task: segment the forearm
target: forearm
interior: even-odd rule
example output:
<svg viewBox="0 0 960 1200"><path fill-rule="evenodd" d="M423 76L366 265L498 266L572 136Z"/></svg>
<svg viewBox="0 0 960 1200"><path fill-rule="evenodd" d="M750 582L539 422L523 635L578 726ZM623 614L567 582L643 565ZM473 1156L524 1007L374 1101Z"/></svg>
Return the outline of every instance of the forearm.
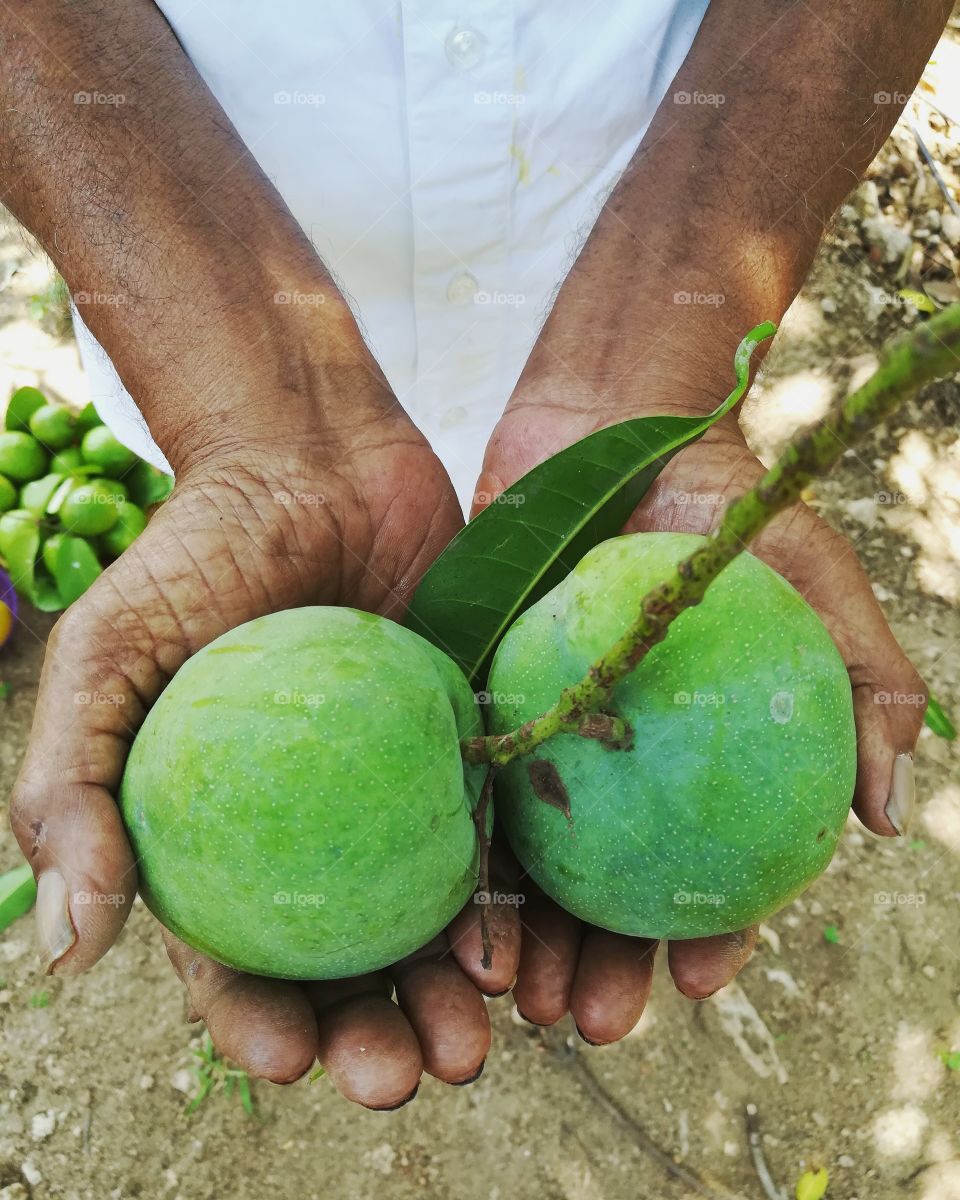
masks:
<svg viewBox="0 0 960 1200"><path fill-rule="evenodd" d="M151 0L100 0L78 4L60 0L37 0L33 4L0 7L0 198L40 241L73 292L82 316L108 353L175 468L216 443L244 437L254 428L281 441L314 423L333 439L379 407L390 408L389 394L346 305L310 244L188 60L165 20ZM331 397L336 390L350 392L350 404L334 404ZM295 295L294 303L277 302L277 294ZM332 386L348 378L350 388Z"/></svg>
<svg viewBox="0 0 960 1200"><path fill-rule="evenodd" d="M778 321L802 285L829 218L880 148L903 105L874 102L877 94L910 95L950 13L949 0L907 4L902 0L879 0L867 6L842 6L819 0L795 6L765 0L713 0L695 42L629 168L608 201L567 280L528 364L521 386L549 387L571 406L617 407L607 420L649 407L703 410L714 407L727 379L732 352L743 333L763 319Z"/></svg>

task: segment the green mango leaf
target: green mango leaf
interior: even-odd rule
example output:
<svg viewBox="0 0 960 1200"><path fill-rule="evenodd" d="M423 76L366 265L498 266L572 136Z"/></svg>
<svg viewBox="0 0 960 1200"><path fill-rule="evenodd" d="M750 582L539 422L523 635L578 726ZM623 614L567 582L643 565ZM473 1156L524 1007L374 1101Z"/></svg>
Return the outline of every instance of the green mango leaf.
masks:
<svg viewBox="0 0 960 1200"><path fill-rule="evenodd" d="M423 578L408 609L405 624L448 654L458 663L475 688L482 687L496 646L517 617L563 579L593 546L617 534L667 463L679 450L695 441L740 400L748 387L750 358L756 346L776 333L776 325L766 322L751 330L737 348L734 363L737 385L725 402L705 417L652 416L627 421L592 434L533 469L480 514L454 538Z"/></svg>
<svg viewBox="0 0 960 1200"><path fill-rule="evenodd" d="M4 930L15 920L27 912L35 902L37 889L31 867L25 861L22 865L0 876L0 933Z"/></svg>
<svg viewBox="0 0 960 1200"><path fill-rule="evenodd" d="M64 478L51 495L46 506L46 514L54 516L58 514L63 502L78 484L76 473L72 473Z"/></svg>
<svg viewBox="0 0 960 1200"><path fill-rule="evenodd" d="M924 719L924 723L938 736L946 740L952 741L957 738L957 731L950 718L937 700L931 695L928 700L928 704Z"/></svg>
<svg viewBox="0 0 960 1200"><path fill-rule="evenodd" d="M36 517L20 509L12 513L5 514L4 521L3 555L6 561L8 574L16 590L29 599L33 586L36 556L40 545L39 521Z"/></svg>
<svg viewBox="0 0 960 1200"><path fill-rule="evenodd" d="M7 407L5 419L5 428L9 431L29 432L29 419L38 409L45 406L48 402L42 393L36 387L26 386L18 389L13 392Z"/></svg>
<svg viewBox="0 0 960 1200"><path fill-rule="evenodd" d="M5 514L4 520L7 524L3 541L3 551L8 573L17 592L42 612L61 611L65 606L53 581L36 573L37 557L41 542L39 521L29 513L19 511Z"/></svg>
<svg viewBox="0 0 960 1200"><path fill-rule="evenodd" d="M41 478L24 484L21 490L20 499L20 506L40 519L45 514L52 497L65 478L62 474L51 473Z"/></svg>
<svg viewBox="0 0 960 1200"><path fill-rule="evenodd" d="M58 589L65 606L70 605L82 595L103 571L94 551L87 541L80 537L66 536L62 541L57 552L55 576Z"/></svg>

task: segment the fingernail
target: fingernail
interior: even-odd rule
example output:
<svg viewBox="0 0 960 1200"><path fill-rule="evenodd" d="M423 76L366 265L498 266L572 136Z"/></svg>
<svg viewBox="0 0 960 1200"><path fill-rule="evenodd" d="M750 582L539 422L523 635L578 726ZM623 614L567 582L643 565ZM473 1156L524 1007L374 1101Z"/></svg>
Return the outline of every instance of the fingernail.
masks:
<svg viewBox="0 0 960 1200"><path fill-rule="evenodd" d="M592 1046L597 1047L607 1044L607 1043L596 1041L586 1036L577 1024L575 1022L575 1027L578 1034L582 1041Z"/></svg>
<svg viewBox="0 0 960 1200"><path fill-rule="evenodd" d="M906 753L899 753L896 757L892 773L889 797L885 809L886 816L899 835L904 835L909 827L915 809L916 795L913 756Z"/></svg>
<svg viewBox="0 0 960 1200"><path fill-rule="evenodd" d="M484 994L489 998L498 998L506 994L510 989L509 987L496 991L488 991Z"/></svg>
<svg viewBox="0 0 960 1200"><path fill-rule="evenodd" d="M547 1023L537 1022L528 1017L517 1007L517 1013L521 1018L523 1020L529 1024L539 1027L544 1028L548 1027Z"/></svg>
<svg viewBox="0 0 960 1200"><path fill-rule="evenodd" d="M77 940L77 935L70 916L66 883L61 875L56 870L47 870L39 877L36 906L36 922L40 959L46 974L52 974L61 958L70 950Z"/></svg>
<svg viewBox="0 0 960 1200"><path fill-rule="evenodd" d="M395 1111L409 1103L415 1098L419 1090L420 1083L417 1084L409 1095L395 1104L386 1106L369 1106L371 1111L382 1112L390 1112Z"/></svg>
<svg viewBox="0 0 960 1200"><path fill-rule="evenodd" d="M456 1086L460 1087L468 1085L476 1081L483 1073L486 1060L484 1059L474 1073L467 1078L464 1079L451 1084L451 1086Z"/></svg>

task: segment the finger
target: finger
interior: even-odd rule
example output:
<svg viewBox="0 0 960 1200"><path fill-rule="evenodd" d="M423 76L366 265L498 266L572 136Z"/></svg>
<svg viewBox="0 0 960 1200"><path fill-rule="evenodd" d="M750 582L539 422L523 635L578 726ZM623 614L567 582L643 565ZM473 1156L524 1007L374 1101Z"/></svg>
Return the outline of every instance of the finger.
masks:
<svg viewBox="0 0 960 1200"><path fill-rule="evenodd" d="M576 973L570 996L570 1012L583 1039L595 1045L606 1044L620 1039L632 1030L642 1014L652 987L654 959L658 943L650 939L634 938L589 926L584 930Z"/></svg>
<svg viewBox="0 0 960 1200"><path fill-rule="evenodd" d="M791 559L798 559L797 547L815 541L818 551L815 569L805 562L799 581L788 568L785 573L824 620L839 649L850 675L857 740L857 773L852 806L860 819L874 833L892 837L908 829L915 804L912 755L922 726L927 694L924 684L892 633L853 547L843 536L822 527L803 506L784 518L782 527L771 527L758 542L758 552L778 567L791 560L785 547L792 544Z"/></svg>
<svg viewBox="0 0 960 1200"><path fill-rule="evenodd" d="M390 997L391 984L384 974L375 974L337 982L310 983L304 986L318 1016L318 1059L336 1089L347 1099L371 1109L384 1111L396 1109L414 1098L418 1089L423 1068L420 1046L412 1026Z"/></svg>
<svg viewBox="0 0 960 1200"><path fill-rule="evenodd" d="M533 1024L552 1025L567 1012L580 949L581 923L538 890L528 897L523 912L521 949L517 980L513 994L520 1015Z"/></svg>
<svg viewBox="0 0 960 1200"><path fill-rule="evenodd" d="M476 893L446 929L451 953L465 975L482 991L491 996L502 995L511 988L517 975L520 953L521 933L519 905L523 901L517 894L517 866L513 856L494 844L490 856L490 902L486 905L488 934L491 950L491 966L487 969L482 966L483 946L481 927L481 906L476 900Z"/></svg>
<svg viewBox="0 0 960 1200"><path fill-rule="evenodd" d="M441 936L424 949L391 970L399 1005L416 1034L421 1050L424 1070L445 1082L458 1085L471 1082L482 1073L491 1040L491 1028L483 997L474 984L465 976L448 950L446 939Z"/></svg>
<svg viewBox="0 0 960 1200"><path fill-rule="evenodd" d="M897 836L906 833L913 817L916 800L913 753L922 723L927 695L925 685L895 644L900 669L887 676L882 687L878 685L872 673L859 668L851 669L854 715L857 732L858 764L853 806L858 817L867 828L881 836ZM905 697L910 703L899 703Z"/></svg>
<svg viewBox="0 0 960 1200"><path fill-rule="evenodd" d="M500 477L492 472L484 470L479 477L475 490L470 512L470 520L488 506L505 490L506 485Z"/></svg>
<svg viewBox="0 0 960 1200"><path fill-rule="evenodd" d="M191 949L165 929L163 934L168 956L178 976L185 985L191 1012L203 1020L217 1049L251 1075L278 1083L290 1083L302 1076L315 1061L318 1044L317 1022L308 997L299 984L244 974L222 965Z"/></svg>
<svg viewBox="0 0 960 1200"><path fill-rule="evenodd" d="M94 628L82 600L59 621L49 639L28 751L11 799L11 826L38 880L37 925L43 969L72 975L94 964L115 940L132 904L137 882L133 857L112 792L118 787L127 746L143 716L138 687L147 680L113 672L98 652Z"/></svg>
<svg viewBox="0 0 960 1200"><path fill-rule="evenodd" d="M741 931L709 937L670 942L668 948L668 965L675 984L680 992L691 999L705 999L730 982L743 967L752 955L757 939L757 928L754 926Z"/></svg>

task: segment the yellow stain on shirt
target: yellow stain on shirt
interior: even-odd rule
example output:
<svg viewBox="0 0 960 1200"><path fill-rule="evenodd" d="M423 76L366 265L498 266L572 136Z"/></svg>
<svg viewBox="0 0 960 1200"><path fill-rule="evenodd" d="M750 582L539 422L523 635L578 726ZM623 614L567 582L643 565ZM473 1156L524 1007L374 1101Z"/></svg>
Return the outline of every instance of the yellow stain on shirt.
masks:
<svg viewBox="0 0 960 1200"><path fill-rule="evenodd" d="M518 182L523 185L529 184L530 180L530 173L531 165L530 160L524 150L514 141L510 147L510 155L518 164Z"/></svg>

